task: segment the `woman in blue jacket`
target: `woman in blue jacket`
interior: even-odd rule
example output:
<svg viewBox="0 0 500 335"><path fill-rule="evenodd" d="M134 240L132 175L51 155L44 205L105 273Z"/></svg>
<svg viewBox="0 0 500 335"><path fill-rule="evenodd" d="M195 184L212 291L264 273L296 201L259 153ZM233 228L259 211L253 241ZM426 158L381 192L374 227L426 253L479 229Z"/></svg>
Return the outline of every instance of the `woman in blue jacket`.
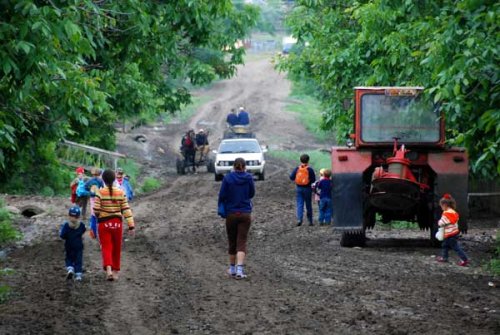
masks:
<svg viewBox="0 0 500 335"><path fill-rule="evenodd" d="M247 277L244 268L244 263L247 250L247 237L251 223L252 199L254 197L255 191L253 176L245 171L246 164L244 158L237 158L234 162L233 171L226 175L223 179L219 194L218 202L219 206L219 214L226 218L226 228L228 239L228 249L230 265L227 273L232 277L238 279L243 279Z"/></svg>

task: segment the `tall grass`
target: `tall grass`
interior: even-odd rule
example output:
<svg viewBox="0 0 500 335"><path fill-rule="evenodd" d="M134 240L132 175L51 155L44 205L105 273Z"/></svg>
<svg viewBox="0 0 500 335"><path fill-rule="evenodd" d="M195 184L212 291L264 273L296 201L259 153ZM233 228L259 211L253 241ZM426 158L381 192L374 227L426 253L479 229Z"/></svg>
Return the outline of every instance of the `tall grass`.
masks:
<svg viewBox="0 0 500 335"><path fill-rule="evenodd" d="M314 97L314 93L311 89L311 85L304 81L293 81L290 95L289 97L293 100L286 107L287 111L298 114L298 117L301 123L304 124L307 130L314 135L317 140L322 141L334 140L335 137L333 131L327 131L322 129L322 116L321 107L319 101Z"/></svg>
<svg viewBox="0 0 500 335"><path fill-rule="evenodd" d="M493 274L497 276L500 276L500 232L499 230L496 234L495 251L493 258L490 261L488 267Z"/></svg>
<svg viewBox="0 0 500 335"><path fill-rule="evenodd" d="M11 293L11 289L8 285L0 284L0 304L7 302L9 297ZM5 269L0 269L0 279L1 279L5 276L10 275L14 273L14 270L9 268L3 268Z"/></svg>
<svg viewBox="0 0 500 335"><path fill-rule="evenodd" d="M139 188L139 193L146 193L151 192L160 188L161 186L161 182L157 179L152 177L148 177L146 178L145 178L143 183L140 189Z"/></svg>
<svg viewBox="0 0 500 335"><path fill-rule="evenodd" d="M315 150L303 152L293 151L275 150L267 152L269 156L296 162L299 164L299 159L302 154L307 154L310 156L310 160L309 165L318 171L322 168L331 168L331 158L329 153Z"/></svg>
<svg viewBox="0 0 500 335"><path fill-rule="evenodd" d="M20 239L21 235L20 232L15 229L12 225L12 220L11 215L5 207L4 200L0 197L0 247L4 245L7 242L14 240Z"/></svg>

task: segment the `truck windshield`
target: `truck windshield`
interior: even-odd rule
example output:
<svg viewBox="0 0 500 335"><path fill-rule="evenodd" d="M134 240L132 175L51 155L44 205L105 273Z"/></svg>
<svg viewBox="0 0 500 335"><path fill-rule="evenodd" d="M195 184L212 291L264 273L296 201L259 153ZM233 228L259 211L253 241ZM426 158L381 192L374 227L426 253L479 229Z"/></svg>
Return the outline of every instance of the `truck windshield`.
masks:
<svg viewBox="0 0 500 335"><path fill-rule="evenodd" d="M440 115L438 109L429 101L422 98L422 96L390 96L378 94L364 94L361 98L361 138L363 142L392 142L395 137L406 142L434 143L439 141L440 137L440 124L439 119Z"/></svg>

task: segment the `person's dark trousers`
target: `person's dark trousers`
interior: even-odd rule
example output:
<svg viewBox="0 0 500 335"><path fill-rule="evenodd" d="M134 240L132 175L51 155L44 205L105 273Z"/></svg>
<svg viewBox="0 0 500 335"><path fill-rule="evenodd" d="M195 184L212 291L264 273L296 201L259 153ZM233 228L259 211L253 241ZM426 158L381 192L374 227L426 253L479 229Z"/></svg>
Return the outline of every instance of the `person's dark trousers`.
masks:
<svg viewBox="0 0 500 335"><path fill-rule="evenodd" d="M185 165L186 167L191 166L193 170L193 172L196 171L195 164L195 155L196 151L194 150L186 150L185 155Z"/></svg>
<svg viewBox="0 0 500 335"><path fill-rule="evenodd" d="M297 210L296 208L297 220L300 224L303 219L304 205L305 205L307 212L307 219L310 225L313 221L312 202L312 190L310 186L296 186L296 202Z"/></svg>
<svg viewBox="0 0 500 335"><path fill-rule="evenodd" d="M65 263L66 267L70 266L75 268L74 269L75 273L82 273L83 261L83 249L66 248L66 254Z"/></svg>
<svg viewBox="0 0 500 335"><path fill-rule="evenodd" d="M448 249L452 249L457 253L461 260L465 261L468 259L466 255L460 246L458 242L458 235L454 235L456 236L449 237L444 240L442 244L442 255L443 259L448 260Z"/></svg>
<svg viewBox="0 0 500 335"><path fill-rule="evenodd" d="M76 199L76 203L81 209L81 214L83 219L86 219L87 217L87 205L89 200L89 196L85 196L81 197L77 197Z"/></svg>

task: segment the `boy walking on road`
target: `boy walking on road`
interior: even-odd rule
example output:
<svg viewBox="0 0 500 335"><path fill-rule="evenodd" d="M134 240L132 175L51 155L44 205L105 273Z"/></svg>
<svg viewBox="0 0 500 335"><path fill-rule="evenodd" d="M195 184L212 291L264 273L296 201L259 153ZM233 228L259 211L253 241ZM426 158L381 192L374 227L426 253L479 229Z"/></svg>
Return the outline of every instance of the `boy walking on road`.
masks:
<svg viewBox="0 0 500 335"><path fill-rule="evenodd" d="M294 181L296 185L296 202L297 226L302 226L304 207L305 204L307 212L307 218L310 226L314 225L313 224L312 199L312 190L311 186L316 180L314 170L309 165L309 157L306 153L300 156L301 164L293 170L290 176L290 180Z"/></svg>
<svg viewBox="0 0 500 335"><path fill-rule="evenodd" d="M77 206L69 208L69 221L64 222L60 231L60 237L65 240L65 263L67 271L67 279L72 279L75 274L76 276L75 280L82 281L83 253L83 235L86 230L85 224L80 221L81 209Z"/></svg>

